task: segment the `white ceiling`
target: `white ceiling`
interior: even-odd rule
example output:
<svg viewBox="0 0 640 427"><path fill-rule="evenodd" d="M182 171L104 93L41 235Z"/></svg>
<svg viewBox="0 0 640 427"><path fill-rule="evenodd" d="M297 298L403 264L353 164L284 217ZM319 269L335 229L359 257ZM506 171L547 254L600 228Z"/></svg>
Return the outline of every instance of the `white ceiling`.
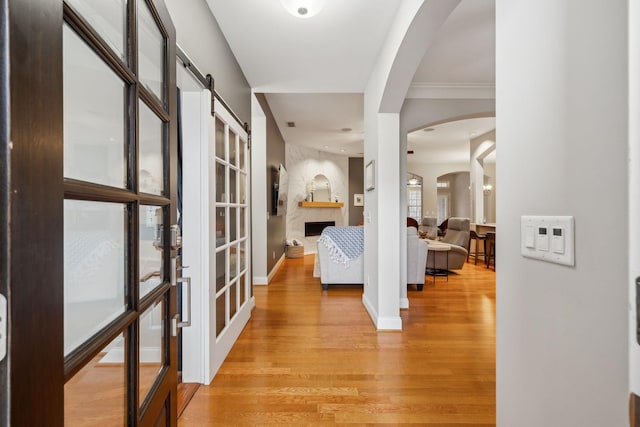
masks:
<svg viewBox="0 0 640 427"><path fill-rule="evenodd" d="M409 154L408 161L412 163L468 163L470 158L470 140L495 129L495 117L477 118L444 123L426 128L434 130L426 132L423 128L408 134L408 150L413 150L414 154Z"/></svg>
<svg viewBox="0 0 640 427"><path fill-rule="evenodd" d="M279 0L207 0L249 83L256 91L265 93L270 107L286 142L344 155L359 156L363 149L363 90L401 0L327 0L324 9L317 15L308 19L295 18L285 11ZM414 77L414 86L435 85L463 86L468 85L493 85L495 80L495 13L494 0L463 0L442 27L435 41L427 52ZM446 135L439 141L414 145L412 162L421 157L428 159L461 159L464 151L459 135L467 134L466 158L468 162L468 134L472 128L481 134L488 130L489 120L442 124L428 139L440 133ZM290 121L297 123L295 129L285 126ZM341 128L352 128L352 132L342 132Z"/></svg>
<svg viewBox="0 0 640 427"><path fill-rule="evenodd" d="M368 78L401 0L327 0L323 10L317 15L308 19L299 19L286 12L279 0L206 0L224 34L249 83L256 92L320 93L363 92Z"/></svg>

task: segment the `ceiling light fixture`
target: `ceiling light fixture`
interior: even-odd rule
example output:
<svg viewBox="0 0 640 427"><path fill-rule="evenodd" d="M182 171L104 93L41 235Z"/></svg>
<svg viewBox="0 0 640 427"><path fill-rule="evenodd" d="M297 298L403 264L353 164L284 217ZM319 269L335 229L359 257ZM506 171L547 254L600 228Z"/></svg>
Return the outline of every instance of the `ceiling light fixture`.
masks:
<svg viewBox="0 0 640 427"><path fill-rule="evenodd" d="M310 18L316 15L321 11L325 4L325 0L280 0L283 7L292 15L299 18Z"/></svg>

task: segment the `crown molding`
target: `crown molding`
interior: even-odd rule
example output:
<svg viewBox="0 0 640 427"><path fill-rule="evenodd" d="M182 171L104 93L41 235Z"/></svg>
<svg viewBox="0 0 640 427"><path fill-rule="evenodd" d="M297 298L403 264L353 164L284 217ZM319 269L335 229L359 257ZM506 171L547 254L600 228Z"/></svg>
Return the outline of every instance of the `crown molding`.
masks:
<svg viewBox="0 0 640 427"><path fill-rule="evenodd" d="M417 99L495 99L495 84L475 83L412 83L409 88L406 98Z"/></svg>

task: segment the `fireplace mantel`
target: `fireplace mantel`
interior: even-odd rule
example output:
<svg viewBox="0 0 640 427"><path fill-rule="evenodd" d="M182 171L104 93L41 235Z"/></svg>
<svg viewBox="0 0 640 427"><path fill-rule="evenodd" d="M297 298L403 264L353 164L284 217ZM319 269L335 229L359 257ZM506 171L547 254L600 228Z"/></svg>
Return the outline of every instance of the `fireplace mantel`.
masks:
<svg viewBox="0 0 640 427"><path fill-rule="evenodd" d="M298 205L299 207L310 208L340 208L344 206L344 202L319 202L301 201Z"/></svg>

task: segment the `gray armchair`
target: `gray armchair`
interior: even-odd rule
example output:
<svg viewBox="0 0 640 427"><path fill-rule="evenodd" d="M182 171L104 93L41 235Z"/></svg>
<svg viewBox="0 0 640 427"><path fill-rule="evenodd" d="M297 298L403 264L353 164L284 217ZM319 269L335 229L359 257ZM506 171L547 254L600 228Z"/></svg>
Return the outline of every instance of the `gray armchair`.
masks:
<svg viewBox="0 0 640 427"><path fill-rule="evenodd" d="M448 221L448 228L442 242L451 245L451 250L448 254L448 269L451 270L461 269L464 265L467 259L470 234L470 218L452 217ZM429 251L427 259L427 268L434 268L443 270L447 268L447 253L443 252Z"/></svg>
<svg viewBox="0 0 640 427"><path fill-rule="evenodd" d="M436 239L438 235L437 217L426 216L422 218L421 223L418 229L419 233L422 235L426 234L427 239Z"/></svg>

